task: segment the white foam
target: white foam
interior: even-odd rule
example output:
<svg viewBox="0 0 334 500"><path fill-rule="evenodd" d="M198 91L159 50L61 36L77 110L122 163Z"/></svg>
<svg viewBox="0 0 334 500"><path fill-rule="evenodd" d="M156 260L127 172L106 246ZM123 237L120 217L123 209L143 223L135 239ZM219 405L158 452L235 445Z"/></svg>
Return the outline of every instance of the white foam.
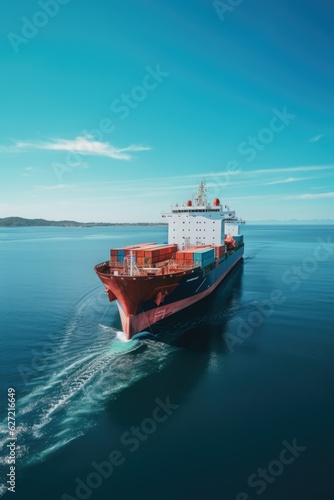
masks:
<svg viewBox="0 0 334 500"><path fill-rule="evenodd" d="M103 323L99 323L99 327L103 328L103 329L111 331L111 332L115 332L115 329L110 326L102 324Z"/></svg>
<svg viewBox="0 0 334 500"><path fill-rule="evenodd" d="M113 356L110 354L104 354L103 358L99 357L75 372L63 383L59 393L47 402L47 408L44 410L43 415L39 423L34 425L35 432L39 432L41 428L42 428L50 422L50 417L54 412L62 407L72 398L76 396L78 392L84 388L98 372L109 365L110 360Z"/></svg>
<svg viewBox="0 0 334 500"><path fill-rule="evenodd" d="M122 331L116 331L116 335L117 339L121 341L122 342L126 343L130 341L131 340L126 339L126 334Z"/></svg>
<svg viewBox="0 0 334 500"><path fill-rule="evenodd" d="M72 441L85 434L81 431L76 435L58 442L52 445L48 448L38 453L34 456L27 462L30 463L30 464L43 461L47 456L53 453L59 449L70 443Z"/></svg>
<svg viewBox="0 0 334 500"><path fill-rule="evenodd" d="M102 306L98 303L102 296L96 293L97 287L93 288L78 303L73 314L63 331L63 336L59 340L61 346L56 363L48 366L48 372L43 380L35 380L30 393L19 399L20 414L25 424L19 429L22 457L28 456L29 446L31 451L28 459L23 459L22 463L31 463L42 460L81 435L95 423L91 415L100 412L106 402L147 374L147 369L158 370L163 366L163 358L167 358L170 349L156 343L144 343L137 339L127 340L124 332L115 329L97 322ZM146 350L145 356L127 355L140 348ZM6 444L5 433L0 435L0 446Z"/></svg>

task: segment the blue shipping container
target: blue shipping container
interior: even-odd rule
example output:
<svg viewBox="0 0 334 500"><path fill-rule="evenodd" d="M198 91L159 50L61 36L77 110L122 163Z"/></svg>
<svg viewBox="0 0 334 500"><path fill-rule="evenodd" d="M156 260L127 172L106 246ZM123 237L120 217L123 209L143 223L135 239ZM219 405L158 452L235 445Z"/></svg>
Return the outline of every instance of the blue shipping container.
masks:
<svg viewBox="0 0 334 500"><path fill-rule="evenodd" d="M205 248L203 249L196 249L196 252L194 252L194 260L198 260L202 262L206 259L212 258L213 260L214 258L214 249L209 249Z"/></svg>

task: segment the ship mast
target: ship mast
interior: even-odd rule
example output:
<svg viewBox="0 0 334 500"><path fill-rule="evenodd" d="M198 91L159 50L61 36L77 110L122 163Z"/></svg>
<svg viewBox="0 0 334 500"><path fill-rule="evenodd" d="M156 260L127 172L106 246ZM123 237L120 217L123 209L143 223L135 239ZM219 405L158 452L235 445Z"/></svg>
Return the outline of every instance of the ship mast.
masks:
<svg viewBox="0 0 334 500"><path fill-rule="evenodd" d="M204 178L200 183L198 189L197 196L195 199L197 203L197 206L206 206L207 204L206 191L207 193L206 185L206 181Z"/></svg>

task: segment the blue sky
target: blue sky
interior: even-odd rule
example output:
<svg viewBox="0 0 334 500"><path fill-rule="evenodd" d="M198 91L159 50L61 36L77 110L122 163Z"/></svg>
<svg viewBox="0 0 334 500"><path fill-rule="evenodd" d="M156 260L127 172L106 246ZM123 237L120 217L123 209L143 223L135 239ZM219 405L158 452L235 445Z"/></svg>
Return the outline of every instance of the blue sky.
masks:
<svg viewBox="0 0 334 500"><path fill-rule="evenodd" d="M86 221L160 221L160 214L176 202L183 203L191 196L200 179L206 177L209 199L217 196L246 220L334 218L334 167L333 150L334 128L333 7L329 1L289 0L218 1L194 0L98 0L92 3L73 0L14 0L7 3L0 20L2 75L0 82L0 217L15 216Z"/></svg>

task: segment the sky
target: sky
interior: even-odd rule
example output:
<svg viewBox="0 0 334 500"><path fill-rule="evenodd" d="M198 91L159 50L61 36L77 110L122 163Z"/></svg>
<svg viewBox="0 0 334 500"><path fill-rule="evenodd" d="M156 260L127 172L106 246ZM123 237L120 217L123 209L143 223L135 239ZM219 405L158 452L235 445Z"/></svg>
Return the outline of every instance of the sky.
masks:
<svg viewBox="0 0 334 500"><path fill-rule="evenodd" d="M217 197L247 220L334 219L334 124L333 5L327 0L312 1L308 0L128 0L97 0L93 2L74 0L13 0L5 2L0 20L1 35L0 124L0 217L18 216L32 218L105 222L157 222L172 204L185 202L192 197L201 179L206 179L208 202Z"/></svg>

